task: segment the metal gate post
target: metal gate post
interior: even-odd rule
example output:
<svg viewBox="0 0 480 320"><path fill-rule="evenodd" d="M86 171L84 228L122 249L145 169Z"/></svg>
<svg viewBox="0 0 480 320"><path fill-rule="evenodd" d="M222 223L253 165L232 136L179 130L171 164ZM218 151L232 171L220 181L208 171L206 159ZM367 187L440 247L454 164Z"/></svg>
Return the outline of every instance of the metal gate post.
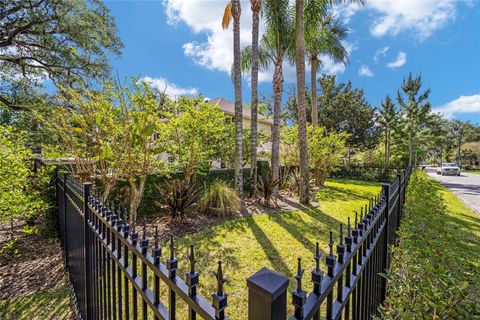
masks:
<svg viewBox="0 0 480 320"><path fill-rule="evenodd" d="M86 320L90 320L94 318L93 305L93 296L91 279L92 275L91 264L91 244L89 234L90 236L89 218L90 220L89 203L92 186L93 185L88 182L83 185L84 206L83 210L84 214L84 251L85 257L84 261L85 273L85 288L86 316Z"/></svg>

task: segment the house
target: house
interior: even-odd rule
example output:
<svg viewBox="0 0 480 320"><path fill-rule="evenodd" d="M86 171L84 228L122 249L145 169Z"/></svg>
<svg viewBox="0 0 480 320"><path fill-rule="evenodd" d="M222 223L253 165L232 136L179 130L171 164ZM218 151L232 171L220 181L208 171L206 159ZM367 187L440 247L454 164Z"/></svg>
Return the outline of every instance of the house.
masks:
<svg viewBox="0 0 480 320"><path fill-rule="evenodd" d="M209 103L218 106L218 108L228 116L234 121L235 109L234 103L226 99L222 98L217 98L208 100ZM258 128L258 132L263 132L264 135L271 137L273 125L273 120L259 114L257 120ZM252 116L251 115L251 109L243 108L243 127L250 129ZM258 153L271 153L271 141L258 146Z"/></svg>

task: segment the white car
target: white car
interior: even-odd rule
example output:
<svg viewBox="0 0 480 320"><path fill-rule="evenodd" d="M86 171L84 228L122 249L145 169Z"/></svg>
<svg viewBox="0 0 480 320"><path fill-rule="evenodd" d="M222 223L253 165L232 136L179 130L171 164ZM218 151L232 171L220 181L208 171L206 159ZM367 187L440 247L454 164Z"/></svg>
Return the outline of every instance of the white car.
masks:
<svg viewBox="0 0 480 320"><path fill-rule="evenodd" d="M440 175L444 176L445 175L451 175L460 176L460 170L459 166L455 163L442 163L441 167L438 167L437 170L437 174Z"/></svg>

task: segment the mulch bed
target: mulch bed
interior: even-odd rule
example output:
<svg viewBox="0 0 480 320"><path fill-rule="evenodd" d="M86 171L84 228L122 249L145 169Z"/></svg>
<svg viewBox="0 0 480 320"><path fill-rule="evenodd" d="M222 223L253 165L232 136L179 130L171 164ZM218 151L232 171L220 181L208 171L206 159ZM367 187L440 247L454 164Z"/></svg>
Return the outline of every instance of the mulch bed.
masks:
<svg viewBox="0 0 480 320"><path fill-rule="evenodd" d="M195 233L205 228L221 224L224 221L261 214L268 214L294 210L304 210L316 206L316 203L312 203L311 206L307 207L299 203L297 198L291 194L283 191L280 191L275 200L271 202L269 206L265 206L262 200L258 198L244 198L244 206L241 211L226 217L218 217L214 215L207 215L195 212L184 217L181 221L177 220L173 220L165 213L159 216L145 218L146 230L146 237L153 240L155 233L155 227L157 227L160 241L166 243L172 234L176 237L180 237L186 235ZM137 222L137 230L142 236L143 222L140 218Z"/></svg>
<svg viewBox="0 0 480 320"><path fill-rule="evenodd" d="M58 239L47 238L37 233L29 234L25 234L21 232L24 225L16 223L15 228L15 233L18 239L12 248L0 254L0 300L4 300L22 296L29 295L53 288L60 288L68 286L68 279L65 272L62 254L60 244ZM0 248L9 241L10 237L8 224L0 224Z"/></svg>

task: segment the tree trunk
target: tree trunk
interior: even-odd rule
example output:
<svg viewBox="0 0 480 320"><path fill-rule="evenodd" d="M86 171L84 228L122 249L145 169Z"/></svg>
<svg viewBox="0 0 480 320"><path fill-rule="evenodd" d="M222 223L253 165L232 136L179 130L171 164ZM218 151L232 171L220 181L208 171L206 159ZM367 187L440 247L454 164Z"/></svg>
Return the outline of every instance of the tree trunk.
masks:
<svg viewBox="0 0 480 320"><path fill-rule="evenodd" d="M408 139L409 157L408 164L411 168L412 165L413 155L413 138L412 133L410 130L408 133Z"/></svg>
<svg viewBox="0 0 480 320"><path fill-rule="evenodd" d="M235 102L235 129L236 135L235 142L236 140L235 173L235 188L237 193L241 198L243 195L243 184L242 163L243 163L242 146L243 112L241 82L240 48L240 17L241 13L240 2L239 0L233 0L232 3L233 28L234 56L234 80Z"/></svg>
<svg viewBox="0 0 480 320"><path fill-rule="evenodd" d="M137 215L137 211L140 203L143 197L144 192L145 184L147 178L146 174L137 178L139 179L138 184L135 178L129 180L130 184L130 207L128 219L128 223L133 227L136 225Z"/></svg>
<svg viewBox="0 0 480 320"><path fill-rule="evenodd" d="M387 128L385 131L385 155L384 164L386 168L388 165L388 136L389 132Z"/></svg>
<svg viewBox="0 0 480 320"><path fill-rule="evenodd" d="M251 191L250 195L252 196L256 193L257 187L257 137L258 125L257 121L258 113L258 83L259 61L259 53L258 49L259 41L259 13L261 5L261 0L256 1L252 1L251 5L252 15L252 59L251 82L251 173L250 171L251 179Z"/></svg>
<svg viewBox="0 0 480 320"><path fill-rule="evenodd" d="M274 104L273 109L273 118L272 139L272 143L271 168L272 179L276 180L279 179L280 157L279 153L280 151L280 145L281 107L281 103L283 88L283 82L284 82L282 66L282 60L278 60L275 64L275 69L273 77ZM277 186L274 190L278 190Z"/></svg>
<svg viewBox="0 0 480 320"><path fill-rule="evenodd" d="M298 132L300 155L300 175L299 198L300 203L305 204L309 204L309 187L308 182L309 178L308 157L307 135L306 114L305 81L305 75L304 24L304 0L296 0L296 64L297 86L297 97L298 119Z"/></svg>
<svg viewBox="0 0 480 320"><path fill-rule="evenodd" d="M316 75L318 64L318 60L316 56L311 56L311 62L310 60L311 70L311 92L312 98L311 96L312 102L312 124L314 127L318 126L318 113L319 115L318 107L317 94L316 79Z"/></svg>

